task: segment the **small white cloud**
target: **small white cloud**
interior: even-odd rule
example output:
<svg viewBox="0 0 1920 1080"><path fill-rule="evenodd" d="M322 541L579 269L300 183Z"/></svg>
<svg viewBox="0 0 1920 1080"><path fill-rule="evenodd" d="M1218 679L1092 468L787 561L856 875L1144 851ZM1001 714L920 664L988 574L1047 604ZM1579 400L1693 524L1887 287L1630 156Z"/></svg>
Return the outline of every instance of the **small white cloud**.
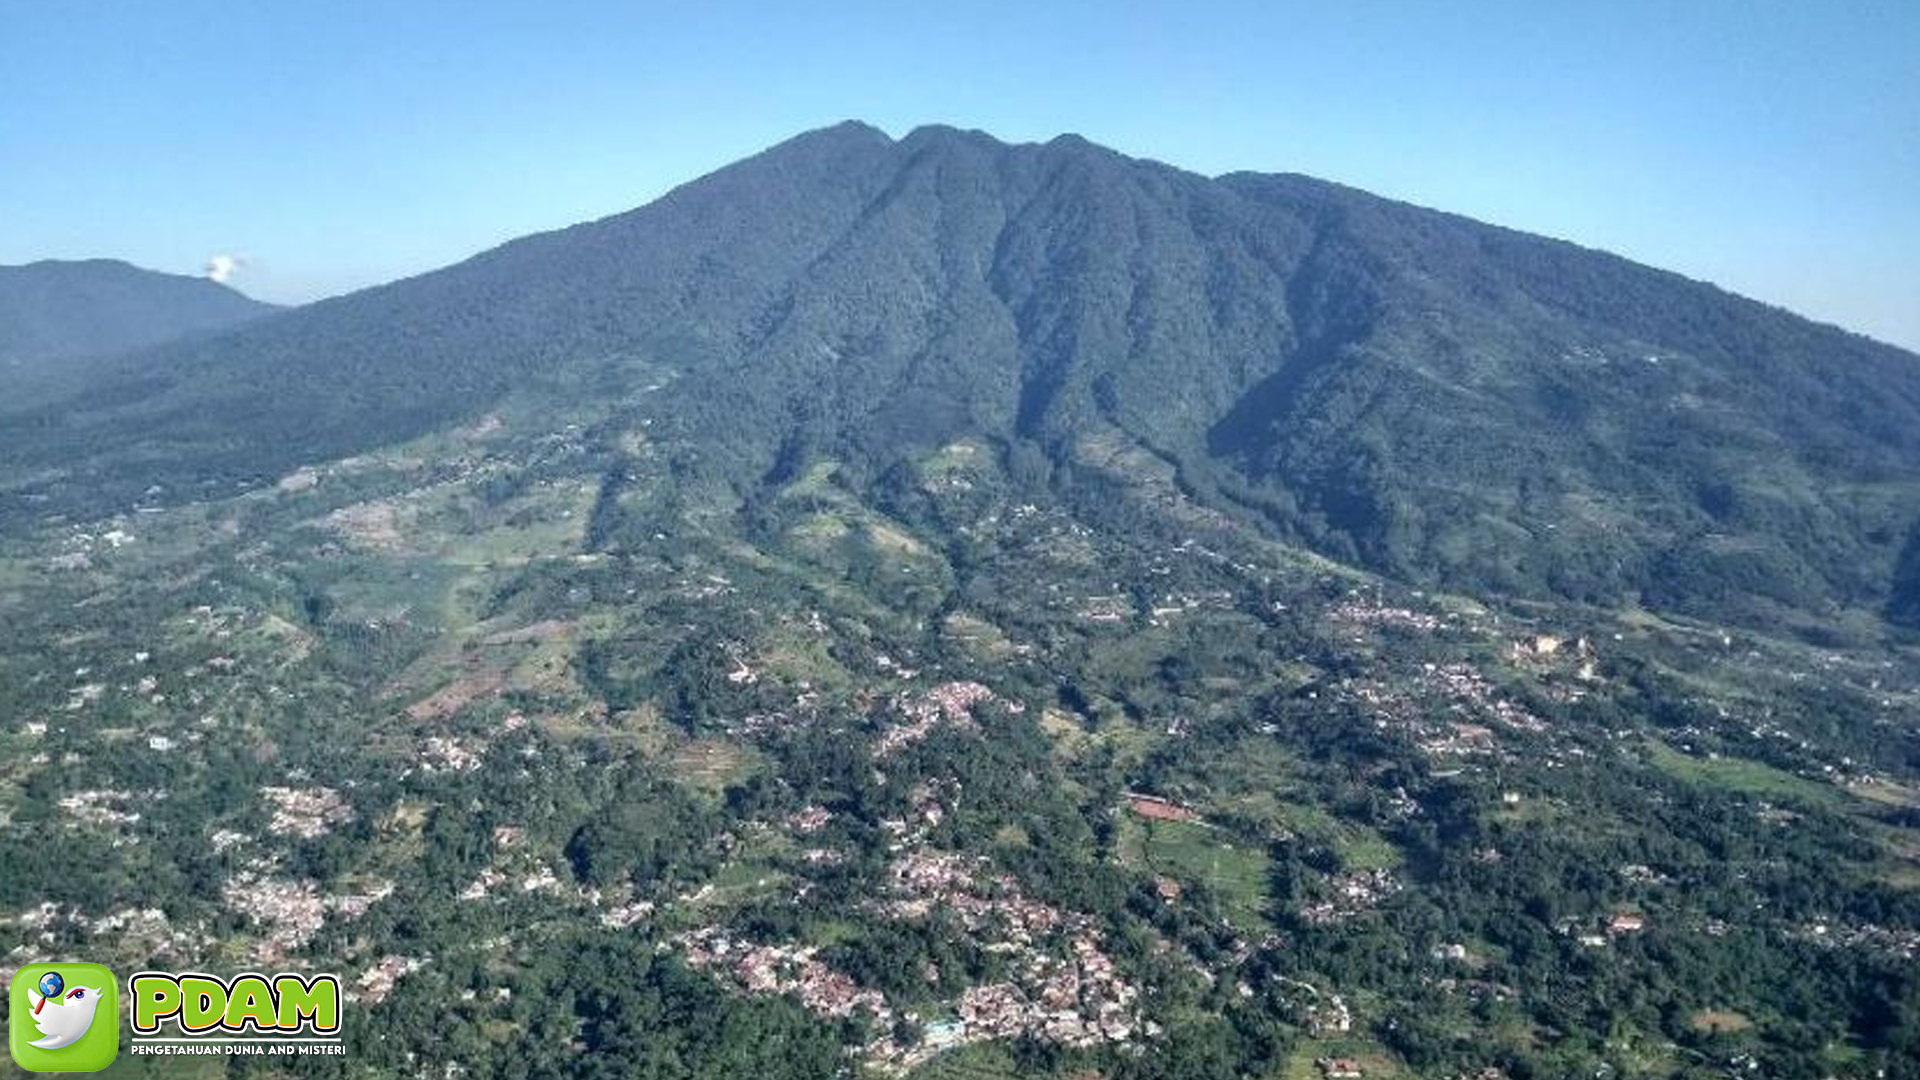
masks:
<svg viewBox="0 0 1920 1080"><path fill-rule="evenodd" d="M204 271L206 277L217 283L226 283L234 274L248 265L250 260L240 255L222 253L211 256L206 263Z"/></svg>

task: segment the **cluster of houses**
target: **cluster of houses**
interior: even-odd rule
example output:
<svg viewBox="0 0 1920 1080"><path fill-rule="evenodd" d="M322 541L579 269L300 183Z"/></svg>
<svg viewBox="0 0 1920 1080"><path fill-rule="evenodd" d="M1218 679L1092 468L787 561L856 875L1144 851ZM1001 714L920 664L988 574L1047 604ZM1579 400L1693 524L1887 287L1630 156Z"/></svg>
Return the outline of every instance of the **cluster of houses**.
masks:
<svg viewBox="0 0 1920 1080"><path fill-rule="evenodd" d="M470 902L484 899L496 888L509 880L507 875L492 867L483 867L475 879L464 887L458 896L461 900Z"/></svg>
<svg viewBox="0 0 1920 1080"><path fill-rule="evenodd" d="M358 974L346 994L347 1000L378 1004L387 998L400 979L425 965L426 959L389 954Z"/></svg>
<svg viewBox="0 0 1920 1080"><path fill-rule="evenodd" d="M811 805L796 812L789 817L787 824L795 833L810 834L821 831L835 816L823 806Z"/></svg>
<svg viewBox="0 0 1920 1080"><path fill-rule="evenodd" d="M1488 1002L1507 1002L1517 999L1518 991L1511 986L1503 983L1482 979L1447 976L1434 980L1433 984L1437 990L1450 994L1462 994L1475 1003Z"/></svg>
<svg viewBox="0 0 1920 1080"><path fill-rule="evenodd" d="M459 773L476 771L482 764L486 748L484 744L473 745L453 736L432 735L423 739L417 756L418 770L424 774L447 772Z"/></svg>
<svg viewBox="0 0 1920 1080"><path fill-rule="evenodd" d="M279 859L272 855L254 855L232 872L221 887L221 901L231 910L245 918L260 934L251 947L254 958L263 963L277 962L306 945L330 917L357 918L394 893L396 886L390 879L359 877L345 892L323 893L317 881L274 876ZM215 851L225 853L236 849L248 841L244 834L225 831L214 835Z"/></svg>
<svg viewBox="0 0 1920 1080"><path fill-rule="evenodd" d="M72 816L77 824L99 828L113 828L130 826L141 820L141 812L131 809L136 797L132 792L114 789L88 789L67 794L58 800L58 806ZM162 798L164 793L148 792L142 798Z"/></svg>
<svg viewBox="0 0 1920 1080"><path fill-rule="evenodd" d="M1006 982L969 988L959 1005L962 1028L967 1039L1025 1036L1075 1046L1127 1041L1141 1032L1137 987L1123 976L1101 948L1098 931L1084 914L1065 912L1024 895L1010 875L993 873L984 859L918 849L896 860L890 873L896 898L881 907L894 918L918 919L937 909L952 912L985 949L1012 957L1013 978Z"/></svg>
<svg viewBox="0 0 1920 1080"><path fill-rule="evenodd" d="M112 527L95 534L76 524L70 527L70 532L62 538L59 552L49 558L48 562L51 569L72 571L86 569L92 566L92 555L101 550L116 551L125 546L136 542L138 538L123 527L128 522L123 518L114 518L111 523Z"/></svg>
<svg viewBox="0 0 1920 1080"><path fill-rule="evenodd" d="M1494 731L1486 725L1455 718L1442 711L1432 710L1412 694L1377 680L1346 680L1339 685L1339 693L1373 717L1377 728L1404 734L1428 757L1442 760L1484 756L1499 759L1504 755Z"/></svg>
<svg viewBox="0 0 1920 1080"><path fill-rule="evenodd" d="M111 936L118 945L136 945L157 956L183 950L191 953L207 940L199 928L175 926L165 911L159 908L126 908L98 917L90 916L81 909L47 901L13 915L0 915L0 927L15 926L21 933L22 943L8 954L9 959L28 959L46 954L46 947L76 935ZM8 969L0 978L12 974Z"/></svg>
<svg viewBox="0 0 1920 1080"><path fill-rule="evenodd" d="M1641 912L1628 910L1618 910L1607 915L1600 921L1598 930L1582 925L1582 920L1565 920L1562 924L1562 931L1574 936L1584 948L1604 948L1614 939L1624 936L1638 934L1645 930L1648 924L1648 918Z"/></svg>
<svg viewBox="0 0 1920 1080"><path fill-rule="evenodd" d="M1355 592L1346 601L1328 608L1324 616L1331 622L1342 626L1358 628L1394 628L1426 633L1436 632L1447 624L1447 620L1433 614L1387 604L1377 600L1369 601Z"/></svg>
<svg viewBox="0 0 1920 1080"><path fill-rule="evenodd" d="M990 937L995 951L1020 952L1034 948L1044 937L1062 929L1085 933L1085 917L1068 914L1024 895L1007 875L986 875L984 861L946 853L914 852L895 862L892 873L897 898L884 902L880 908L897 919L920 919L937 909L952 912L969 931Z"/></svg>
<svg viewBox="0 0 1920 1080"><path fill-rule="evenodd" d="M1025 895L1011 875L997 872L985 858L925 848L926 825L941 820L944 800L957 796L957 784L932 782L916 791L913 818L886 822L896 856L889 870L887 892L867 908L892 920L919 921L939 912L952 916L983 949L1007 958L1002 980L968 988L945 1015L926 1022L916 1013L901 1011L876 990L864 988L820 959L817 947L797 942L771 944L741 940L723 926L704 926L673 938L691 965L713 971L749 994L787 994L821 1017L867 1016L876 1035L861 1053L869 1065L898 1075L951 1047L986 1039L1031 1038L1077 1047L1132 1041L1150 1032L1139 1013L1140 988L1127 979L1101 945L1100 933L1088 916L1064 911ZM973 708L993 697L979 684L953 683L909 700L915 722L966 722ZM825 807L805 806L783 822L796 835L818 834L834 817ZM816 847L803 856L809 864L831 862L834 850Z"/></svg>
<svg viewBox="0 0 1920 1080"><path fill-rule="evenodd" d="M711 926L685 932L674 939L690 965L723 974L749 994L791 995L812 1012L823 1017L846 1018L860 1011L869 1014L878 1029L892 1026L894 1012L879 992L860 988L851 978L816 959L817 947L797 944L767 945L735 940L724 928Z"/></svg>
<svg viewBox="0 0 1920 1080"><path fill-rule="evenodd" d="M226 906L247 918L262 934L255 946L256 954L264 961L277 960L303 947L324 924L330 906L314 881L263 877L250 870L240 872L222 885L222 899Z"/></svg>
<svg viewBox="0 0 1920 1080"><path fill-rule="evenodd" d="M1310 1033L1317 1037L1343 1035L1351 1032L1354 1021L1350 1008L1342 995L1335 993L1329 993L1315 998L1305 1011L1305 1016Z"/></svg>
<svg viewBox="0 0 1920 1080"><path fill-rule="evenodd" d="M1440 759L1484 756L1498 759L1506 756L1495 731L1500 728L1536 734L1547 731L1546 722L1502 694L1471 664L1457 662L1446 664L1426 663L1404 688L1377 680L1347 680L1340 685L1341 693L1373 716L1380 729L1402 732L1429 757Z"/></svg>
<svg viewBox="0 0 1920 1080"><path fill-rule="evenodd" d="M1446 664L1428 664L1423 666L1418 682L1425 691L1442 697L1509 728L1536 733L1547 730L1545 722L1497 692L1481 672L1470 664L1461 662Z"/></svg>
<svg viewBox="0 0 1920 1080"><path fill-rule="evenodd" d="M1920 961L1920 927L1890 927L1873 924L1850 926L1836 925L1824 922L1813 922L1800 927L1796 935L1803 939L1827 946L1862 949L1882 953L1908 961Z"/></svg>
<svg viewBox="0 0 1920 1080"><path fill-rule="evenodd" d="M1080 611L1080 617L1086 621L1098 623L1118 623L1129 619L1133 615L1134 605L1132 599L1123 594L1086 597Z"/></svg>
<svg viewBox="0 0 1920 1080"><path fill-rule="evenodd" d="M973 723L973 711L977 705L1000 701L989 688L977 682L954 681L938 685L919 693L903 692L895 698L894 706L907 722L886 728L873 745L874 756L882 758L925 739L942 723L970 727ZM1016 702L1002 702L1010 712L1019 713L1023 707Z"/></svg>
<svg viewBox="0 0 1920 1080"><path fill-rule="evenodd" d="M1377 908L1382 902L1402 889L1402 883L1389 869L1375 868L1344 873L1328 880L1330 896L1306 905L1300 910L1301 919L1311 925L1332 925Z"/></svg>
<svg viewBox="0 0 1920 1080"><path fill-rule="evenodd" d="M655 905L649 900L634 900L608 908L601 916L601 924L610 929L624 929L645 921L654 913Z"/></svg>
<svg viewBox="0 0 1920 1080"><path fill-rule="evenodd" d="M354 813L352 806L337 790L321 786L294 788L279 786L265 786L260 789L261 797L271 805L272 813L269 831L276 835L288 835L304 840L312 840L327 835L335 827L352 820Z"/></svg>
<svg viewBox="0 0 1920 1080"><path fill-rule="evenodd" d="M1091 934L1083 932L1071 938L1067 959L1040 952L1024 953L1017 979L971 987L963 993L958 1010L968 1039L1025 1037L1076 1047L1125 1043L1150 1032L1139 1014L1139 988L1122 976Z"/></svg>

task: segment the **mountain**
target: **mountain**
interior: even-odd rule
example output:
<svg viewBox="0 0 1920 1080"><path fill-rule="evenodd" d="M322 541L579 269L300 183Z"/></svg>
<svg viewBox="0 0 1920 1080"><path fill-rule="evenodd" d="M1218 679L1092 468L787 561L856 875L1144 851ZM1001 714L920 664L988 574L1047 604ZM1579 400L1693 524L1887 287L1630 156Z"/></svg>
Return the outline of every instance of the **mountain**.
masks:
<svg viewBox="0 0 1920 1080"><path fill-rule="evenodd" d="M79 399L10 420L7 447L32 493L67 500L268 479L304 463L358 452L469 419L529 381L573 376L616 398L639 391L621 370L641 361L673 370L671 423L709 448L698 467L743 499L827 454L876 475L925 447L969 433L1066 477L1112 440L1171 468L1185 492L1262 530L1416 584L1794 622L1847 609L1909 615L1900 552L1920 548L1920 357L1607 254L1390 201L1304 176L1235 174L1210 179L1064 137L1042 145L1008 145L976 132L924 127L899 140L852 123L803 135L628 213L511 243L447 269L316 305L230 333L149 350Z"/></svg>
<svg viewBox="0 0 1920 1080"><path fill-rule="evenodd" d="M205 279L145 270L117 260L98 259L79 261L42 261L20 266L0 266L0 376L12 381L54 373L78 359L148 347L185 336L235 326L276 310L275 306L255 301L224 285Z"/></svg>
<svg viewBox="0 0 1920 1080"><path fill-rule="evenodd" d="M0 407L0 955L67 950L121 970L336 972L352 993L339 1036L356 1077L580 1077L1220 1080L1244 1077L1920 1077L1920 647L1890 620L1920 620L1915 357L1662 272L1300 177L1200 177L1065 138L1031 147L938 127L897 139L848 124L802 136L624 215L513 243L442 271L91 365L70 401Z"/></svg>

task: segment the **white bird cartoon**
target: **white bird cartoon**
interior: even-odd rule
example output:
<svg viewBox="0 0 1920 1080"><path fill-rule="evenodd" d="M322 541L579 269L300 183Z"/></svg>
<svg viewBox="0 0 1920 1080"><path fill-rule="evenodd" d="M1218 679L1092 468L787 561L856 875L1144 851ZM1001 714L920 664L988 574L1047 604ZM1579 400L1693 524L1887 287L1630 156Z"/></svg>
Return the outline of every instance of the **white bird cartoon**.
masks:
<svg viewBox="0 0 1920 1080"><path fill-rule="evenodd" d="M102 996L101 988L76 986L66 990L59 1000L48 999L32 990L28 990L28 1003L33 1009L32 1022L42 1037L28 1045L49 1050L64 1048L79 1040L89 1029Z"/></svg>

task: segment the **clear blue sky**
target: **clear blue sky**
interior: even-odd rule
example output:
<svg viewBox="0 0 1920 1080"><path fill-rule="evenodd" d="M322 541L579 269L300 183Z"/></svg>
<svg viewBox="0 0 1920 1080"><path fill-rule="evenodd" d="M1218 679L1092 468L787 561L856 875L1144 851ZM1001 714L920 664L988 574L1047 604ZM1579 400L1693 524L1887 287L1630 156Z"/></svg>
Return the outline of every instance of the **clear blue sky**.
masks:
<svg viewBox="0 0 1920 1080"><path fill-rule="evenodd" d="M1920 0L1596 0L1592 2L1222 2L812 3L337 0L0 0L0 263L109 254L160 269L194 273L216 252L249 257L233 283L264 298L295 302L431 269L517 235L619 211L800 130L856 116L899 134L923 122L947 122L1025 141L1066 132L1199 171L1297 171L1622 253L1896 342L1920 348Z"/></svg>

